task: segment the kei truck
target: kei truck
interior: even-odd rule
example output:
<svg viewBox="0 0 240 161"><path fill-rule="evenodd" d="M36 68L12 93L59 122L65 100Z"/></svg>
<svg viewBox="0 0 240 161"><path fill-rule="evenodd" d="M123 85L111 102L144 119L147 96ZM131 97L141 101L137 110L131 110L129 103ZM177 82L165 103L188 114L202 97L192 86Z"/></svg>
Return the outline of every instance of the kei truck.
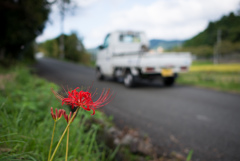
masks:
<svg viewBox="0 0 240 161"><path fill-rule="evenodd" d="M116 80L122 80L122 81L126 87L133 87L139 81L143 79L152 80L156 79L161 81L165 86L172 86L178 77L179 73L188 71L192 61L191 57L191 53L187 52L161 52L153 51L149 50L149 43L146 36L144 32L128 31L116 31L106 35L103 45L99 45L96 60L96 76L98 80L102 80L106 77L110 77Z"/></svg>

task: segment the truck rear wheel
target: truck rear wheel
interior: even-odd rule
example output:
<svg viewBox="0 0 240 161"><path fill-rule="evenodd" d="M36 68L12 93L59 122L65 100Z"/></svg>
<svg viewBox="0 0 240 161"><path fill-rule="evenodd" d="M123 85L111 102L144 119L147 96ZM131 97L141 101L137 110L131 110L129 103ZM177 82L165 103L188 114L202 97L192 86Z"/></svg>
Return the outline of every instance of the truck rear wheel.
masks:
<svg viewBox="0 0 240 161"><path fill-rule="evenodd" d="M104 76L101 71L100 68L97 68L96 71L96 76L97 80L101 81L104 80Z"/></svg>
<svg viewBox="0 0 240 161"><path fill-rule="evenodd" d="M112 77L113 81L118 81L117 70L115 69Z"/></svg>
<svg viewBox="0 0 240 161"><path fill-rule="evenodd" d="M163 82L164 86L168 86L169 87L174 85L175 81L175 77L165 77L164 79L163 77Z"/></svg>
<svg viewBox="0 0 240 161"><path fill-rule="evenodd" d="M127 72L124 77L124 80L123 81L125 86L128 87L133 87L134 85L134 76L129 72Z"/></svg>

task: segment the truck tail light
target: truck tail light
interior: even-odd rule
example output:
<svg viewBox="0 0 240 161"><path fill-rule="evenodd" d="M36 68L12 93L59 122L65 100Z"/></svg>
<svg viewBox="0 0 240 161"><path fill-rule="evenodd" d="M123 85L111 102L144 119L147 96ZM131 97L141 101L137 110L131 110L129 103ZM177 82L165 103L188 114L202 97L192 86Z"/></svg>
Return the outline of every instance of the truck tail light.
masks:
<svg viewBox="0 0 240 161"><path fill-rule="evenodd" d="M155 70L155 68L151 67L147 67L146 70L147 72L151 72Z"/></svg>
<svg viewBox="0 0 240 161"><path fill-rule="evenodd" d="M187 71L189 69L185 66L180 67L181 69L181 71Z"/></svg>

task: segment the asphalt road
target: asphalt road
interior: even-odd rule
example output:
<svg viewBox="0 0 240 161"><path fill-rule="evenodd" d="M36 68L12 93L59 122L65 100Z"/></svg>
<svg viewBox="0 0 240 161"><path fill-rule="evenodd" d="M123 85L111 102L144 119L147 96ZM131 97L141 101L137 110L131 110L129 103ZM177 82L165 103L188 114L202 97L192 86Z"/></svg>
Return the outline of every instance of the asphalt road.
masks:
<svg viewBox="0 0 240 161"><path fill-rule="evenodd" d="M74 64L59 61L52 59L44 58L37 61L36 68L37 74L47 79L60 85L67 86L74 88L80 86L89 86L94 82L93 88L101 89L110 87L117 95L112 102L103 108L106 113L114 116L114 120L119 127L128 126L138 129L152 138L153 143L161 147L165 151L176 151L186 155L187 150L194 150L193 160L220 161L240 161L240 95L225 93L206 89L177 85L170 88L165 88L159 83L155 83L151 84L146 82L132 89L127 89L120 83L109 80L99 82L95 80L95 71L90 68Z"/></svg>

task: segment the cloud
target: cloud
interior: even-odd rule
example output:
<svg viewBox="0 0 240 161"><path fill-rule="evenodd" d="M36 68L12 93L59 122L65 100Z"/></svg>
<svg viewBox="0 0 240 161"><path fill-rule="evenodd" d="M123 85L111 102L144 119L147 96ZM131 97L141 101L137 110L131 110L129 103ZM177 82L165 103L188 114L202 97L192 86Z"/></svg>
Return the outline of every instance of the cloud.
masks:
<svg viewBox="0 0 240 161"><path fill-rule="evenodd" d="M207 27L208 22L218 20L223 15L236 10L239 4L239 0L162 0L154 0L146 2L139 0L132 1L120 0L113 0L118 4L114 6L113 2L110 3L110 0L82 0L77 3L85 8L88 13L83 14L67 19L65 24L65 31L76 30L83 34L86 47L94 47L102 43L106 34L112 31L119 30L136 30L145 31L149 39L155 38L162 39L188 39L202 31Z"/></svg>
<svg viewBox="0 0 240 161"><path fill-rule="evenodd" d="M110 19L107 24L98 27L97 30L102 32L102 34L94 32L90 35L93 39L98 39L103 37L103 33L105 34L108 32L119 29L140 30L145 31L150 38L173 39L186 39L191 37L195 35L201 31L205 29L209 21L216 20L220 18L223 14L227 14L231 11L235 10L238 3L238 0L198 0L180 0L176 1L172 0L158 0L147 6L141 5L135 5L129 10L112 13Z"/></svg>
<svg viewBox="0 0 240 161"><path fill-rule="evenodd" d="M87 7L97 2L99 0L76 0L77 5L81 7Z"/></svg>

